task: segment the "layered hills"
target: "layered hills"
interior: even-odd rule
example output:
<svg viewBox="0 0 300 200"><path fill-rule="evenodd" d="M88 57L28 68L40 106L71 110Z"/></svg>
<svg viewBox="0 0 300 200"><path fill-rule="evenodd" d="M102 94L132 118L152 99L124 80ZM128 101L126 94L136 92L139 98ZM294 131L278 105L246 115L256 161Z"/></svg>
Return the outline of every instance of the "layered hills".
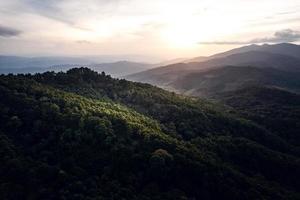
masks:
<svg viewBox="0 0 300 200"><path fill-rule="evenodd" d="M266 86L274 86L297 92L299 91L299 83L300 61L299 57L300 47L297 45L284 43L273 45L250 45L207 57L203 60L202 56L200 61L196 63L197 59L190 60L191 62L187 62L169 65L156 68L127 76L126 78L134 81L150 83L164 88L182 93L196 96L209 97L220 92L225 92L229 90L235 90L245 86L251 86L255 85Z"/></svg>

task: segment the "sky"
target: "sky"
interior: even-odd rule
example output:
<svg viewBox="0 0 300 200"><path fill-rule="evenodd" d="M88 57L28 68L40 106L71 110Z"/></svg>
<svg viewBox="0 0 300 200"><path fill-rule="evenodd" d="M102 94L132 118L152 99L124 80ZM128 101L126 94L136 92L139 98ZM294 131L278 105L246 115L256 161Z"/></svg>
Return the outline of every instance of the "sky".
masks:
<svg viewBox="0 0 300 200"><path fill-rule="evenodd" d="M39 56L59 55L64 56L89 55L139 55L158 60L199 56L205 56L233 48L254 43L272 43L287 42L300 43L300 0L294 0L83 0L0 0L0 54L10 55Z"/></svg>

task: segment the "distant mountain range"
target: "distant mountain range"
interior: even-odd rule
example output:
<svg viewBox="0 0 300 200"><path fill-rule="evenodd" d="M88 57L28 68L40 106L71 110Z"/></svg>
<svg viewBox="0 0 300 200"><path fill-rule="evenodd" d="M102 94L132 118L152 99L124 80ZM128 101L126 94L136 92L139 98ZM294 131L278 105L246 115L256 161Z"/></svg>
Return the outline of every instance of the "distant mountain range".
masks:
<svg viewBox="0 0 300 200"><path fill-rule="evenodd" d="M75 64L81 65L94 63L96 62L92 59L83 58L71 57L29 57L9 56L2 56L4 55L0 56L0 67L1 69L5 68L9 69L11 68L15 69L28 68L47 68L54 65Z"/></svg>
<svg viewBox="0 0 300 200"><path fill-rule="evenodd" d="M208 57L202 56L197 57L190 59L185 60L184 62L202 62L211 59L215 58L226 57L230 55L248 52L251 51L260 51L278 54L286 55L295 57L300 58L300 51L298 46L293 44L287 43L279 43L281 44L277 44L271 45L267 44L259 45L255 44L244 46L239 48L235 48L226 52L218 53Z"/></svg>
<svg viewBox="0 0 300 200"><path fill-rule="evenodd" d="M299 45L297 45L289 43L281 43L279 44L270 45L268 44L258 45L254 44L237 48L221 53L216 54L210 57L216 58L223 57L239 53L242 53L252 51L260 51L278 54L286 55L295 57L300 58L300 50Z"/></svg>
<svg viewBox="0 0 300 200"><path fill-rule="evenodd" d="M145 63L132 62L128 61L116 61L118 62L104 63L94 64L84 65L84 66L89 68L98 72L104 72L114 77L120 77L128 75L132 73L140 72L154 67L154 65ZM72 68L76 67L80 67L83 65L76 65L69 64L65 65L58 65L52 66L46 69L45 71L53 71L57 72L62 71L66 71Z"/></svg>
<svg viewBox="0 0 300 200"><path fill-rule="evenodd" d="M254 45L246 46L210 56L211 57L202 57L188 60L194 62L184 62L160 67L127 76L126 78L130 80L149 83L165 88L177 91L181 93L197 96L203 96L210 97L222 92L233 91L245 87L253 85L259 85L274 86L298 92L300 88L300 45L282 43L284 44L266 45ZM195 62L198 58L202 62Z"/></svg>
<svg viewBox="0 0 300 200"><path fill-rule="evenodd" d="M9 56L0 56L0 74L4 74L13 73L15 74L20 73L40 73L48 71L56 71L54 72L62 71L66 71L72 68L85 66L90 68L98 72L102 72L102 71L115 77L126 76L124 75L140 72L154 67L158 65L136 62L125 61L107 62L100 63L101 61L101 57L99 58L89 57L85 58L69 57L37 57L29 58L25 57Z"/></svg>

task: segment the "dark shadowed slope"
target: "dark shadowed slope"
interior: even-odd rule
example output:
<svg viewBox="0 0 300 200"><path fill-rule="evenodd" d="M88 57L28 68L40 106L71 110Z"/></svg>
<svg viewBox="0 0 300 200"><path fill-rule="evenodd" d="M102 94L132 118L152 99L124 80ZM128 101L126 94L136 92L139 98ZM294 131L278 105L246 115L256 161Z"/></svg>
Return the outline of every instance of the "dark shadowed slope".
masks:
<svg viewBox="0 0 300 200"><path fill-rule="evenodd" d="M243 67L230 66L226 66L213 69L202 72L191 73L187 75L180 78L168 85L169 87L174 88L178 91L182 93L194 96L213 97L220 93L237 90L243 88L243 87L259 85L262 86L274 86L297 92L300 92L300 72L291 72L283 71L272 68Z"/></svg>
<svg viewBox="0 0 300 200"><path fill-rule="evenodd" d="M276 88L272 87L248 87L232 92L227 92L220 95L218 99L236 110L244 117L252 120L262 125L276 133L281 137L286 138L290 142L299 146L300 136L299 132L300 128L300 95Z"/></svg>

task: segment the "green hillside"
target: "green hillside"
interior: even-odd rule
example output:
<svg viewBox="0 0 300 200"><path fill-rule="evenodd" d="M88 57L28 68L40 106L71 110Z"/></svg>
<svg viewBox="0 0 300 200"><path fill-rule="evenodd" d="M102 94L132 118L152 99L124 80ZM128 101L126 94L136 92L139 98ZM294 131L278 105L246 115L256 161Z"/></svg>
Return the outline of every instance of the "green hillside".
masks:
<svg viewBox="0 0 300 200"><path fill-rule="evenodd" d="M123 80L113 79L103 74L100 75L86 68L72 69L66 73L48 73L29 77L39 82L70 92L95 99L100 99L104 98L114 102L118 102L132 108L141 113L157 120L163 125L163 130L168 134L181 139L188 140L199 136L204 137L214 135L227 135L242 136L251 139L268 146L284 152L294 152L294 148L277 136L249 121L237 118L229 113L230 111L220 104L214 104L208 101L178 95L147 84L135 83Z"/></svg>
<svg viewBox="0 0 300 200"><path fill-rule="evenodd" d="M66 73L47 73L34 75L0 76L0 161L0 199L135 199L140 200L165 199L299 199L300 162L298 146L253 122L240 117L235 113L231 114L231 110L221 105L177 95L149 85L113 79L106 75L97 73L85 68L71 70Z"/></svg>

